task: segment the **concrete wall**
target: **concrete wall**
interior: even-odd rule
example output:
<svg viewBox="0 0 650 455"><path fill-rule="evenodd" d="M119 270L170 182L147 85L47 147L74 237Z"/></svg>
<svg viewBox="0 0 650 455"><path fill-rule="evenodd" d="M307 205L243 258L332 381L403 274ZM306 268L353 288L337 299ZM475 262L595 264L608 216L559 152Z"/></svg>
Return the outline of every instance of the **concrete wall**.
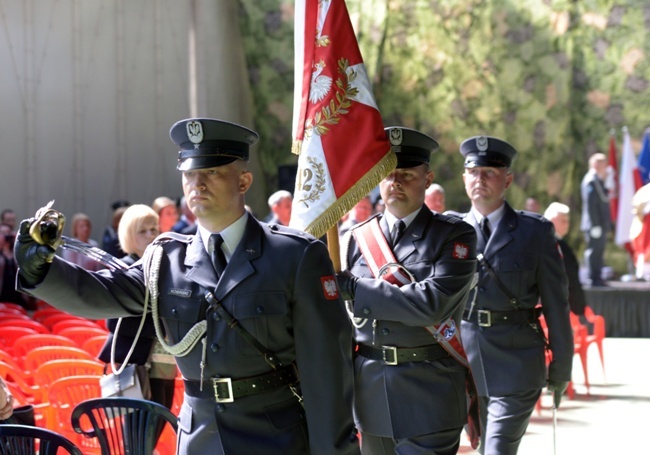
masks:
<svg viewBox="0 0 650 455"><path fill-rule="evenodd" d="M14 208L19 219L33 214L37 208L55 198L55 207L71 218L75 212L86 212L93 221L93 237L98 240L111 215L110 203L117 199L127 199L133 203L151 203L155 197L163 195L175 198L181 195L180 174L175 170L177 150L167 134L175 121L194 115L215 117L252 126L248 81L238 28L236 0L137 0L23 0L4 2L0 27L0 208ZM195 71L190 73L190 34L195 31L196 57ZM190 92L190 79L196 89Z"/></svg>

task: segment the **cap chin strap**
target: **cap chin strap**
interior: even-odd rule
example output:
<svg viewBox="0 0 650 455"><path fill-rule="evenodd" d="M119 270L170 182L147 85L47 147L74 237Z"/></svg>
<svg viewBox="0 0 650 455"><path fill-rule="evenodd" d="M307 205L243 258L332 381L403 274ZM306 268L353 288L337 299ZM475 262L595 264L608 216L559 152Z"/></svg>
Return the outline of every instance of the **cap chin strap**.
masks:
<svg viewBox="0 0 650 455"><path fill-rule="evenodd" d="M151 244L146 250L143 257L143 267L146 291L145 298L145 307L149 298L150 302L156 335L164 350L176 357L183 357L189 354L199 341L207 332L207 321L203 320L195 324L179 342L173 345L168 344L163 333L159 317L159 310L158 305L159 291L158 284L161 260L163 251L162 245L158 244Z"/></svg>

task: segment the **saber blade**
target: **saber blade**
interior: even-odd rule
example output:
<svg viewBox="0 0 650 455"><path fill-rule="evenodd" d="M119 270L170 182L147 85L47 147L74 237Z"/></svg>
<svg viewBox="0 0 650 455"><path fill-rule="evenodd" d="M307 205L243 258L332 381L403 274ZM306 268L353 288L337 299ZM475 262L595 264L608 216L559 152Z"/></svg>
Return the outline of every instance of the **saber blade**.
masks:
<svg viewBox="0 0 650 455"><path fill-rule="evenodd" d="M128 265L114 256L101 249L76 239L65 236L61 236L61 247L79 253L104 265L113 271L118 270L124 270L128 269Z"/></svg>

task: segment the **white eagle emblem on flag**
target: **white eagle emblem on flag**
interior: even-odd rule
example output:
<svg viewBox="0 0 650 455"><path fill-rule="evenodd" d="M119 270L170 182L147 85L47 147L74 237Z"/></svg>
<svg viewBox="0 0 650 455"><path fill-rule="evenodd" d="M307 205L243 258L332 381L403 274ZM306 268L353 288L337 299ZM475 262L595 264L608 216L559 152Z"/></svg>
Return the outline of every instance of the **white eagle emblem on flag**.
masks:
<svg viewBox="0 0 650 455"><path fill-rule="evenodd" d="M339 295L338 290L337 284L335 278L332 276L325 276L321 277L321 281L324 295L327 300L333 300L337 299Z"/></svg>
<svg viewBox="0 0 650 455"><path fill-rule="evenodd" d="M454 243L453 257L457 259L467 259L469 255L469 247L466 245L462 243Z"/></svg>

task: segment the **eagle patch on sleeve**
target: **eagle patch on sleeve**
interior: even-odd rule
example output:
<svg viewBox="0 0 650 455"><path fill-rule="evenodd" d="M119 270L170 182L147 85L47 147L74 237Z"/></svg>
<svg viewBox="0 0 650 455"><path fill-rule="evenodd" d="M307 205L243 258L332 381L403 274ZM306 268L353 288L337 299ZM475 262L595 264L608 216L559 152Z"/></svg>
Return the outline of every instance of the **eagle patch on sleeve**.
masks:
<svg viewBox="0 0 650 455"><path fill-rule="evenodd" d="M323 293L325 298L329 300L334 300L338 299L339 295L337 284L336 280L334 276L322 276L321 279Z"/></svg>
<svg viewBox="0 0 650 455"><path fill-rule="evenodd" d="M453 253L452 254L453 258L458 259L467 259L469 255L469 246L465 244L457 242L455 242L454 245Z"/></svg>

